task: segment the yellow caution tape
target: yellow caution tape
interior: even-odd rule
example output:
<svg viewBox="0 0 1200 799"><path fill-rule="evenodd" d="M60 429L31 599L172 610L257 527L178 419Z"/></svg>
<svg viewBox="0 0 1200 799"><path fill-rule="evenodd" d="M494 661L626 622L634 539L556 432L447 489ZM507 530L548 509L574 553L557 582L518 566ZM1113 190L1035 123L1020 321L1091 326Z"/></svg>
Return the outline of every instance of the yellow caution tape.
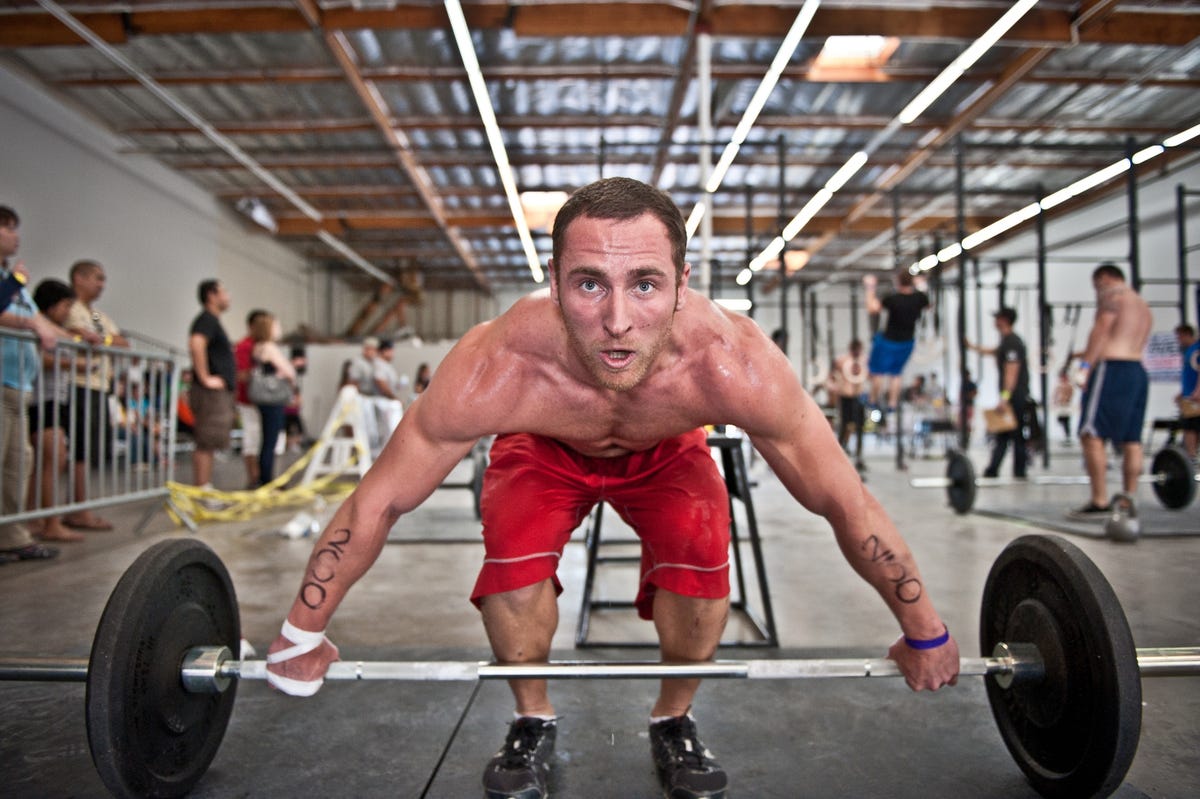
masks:
<svg viewBox="0 0 1200 799"><path fill-rule="evenodd" d="M167 513L178 526L184 524L178 513L186 514L192 521L238 521L250 519L271 511L311 502L317 499L336 500L343 498L353 491L354 484L340 481L345 471L367 455L357 441L344 469L328 473L310 482L287 488L287 483L307 465L323 442L318 441L290 467L270 482L254 489L226 491L169 481L165 484L171 495L166 507ZM340 427L340 420L332 429Z"/></svg>

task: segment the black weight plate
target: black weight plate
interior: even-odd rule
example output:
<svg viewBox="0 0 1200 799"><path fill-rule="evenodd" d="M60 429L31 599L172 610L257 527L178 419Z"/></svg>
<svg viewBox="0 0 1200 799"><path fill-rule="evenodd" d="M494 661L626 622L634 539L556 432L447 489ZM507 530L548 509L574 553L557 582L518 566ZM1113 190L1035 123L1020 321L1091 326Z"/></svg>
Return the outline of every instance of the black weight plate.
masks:
<svg viewBox="0 0 1200 799"><path fill-rule="evenodd" d="M985 679L988 697L1003 740L1016 761L1036 789L1046 797L1108 796L1121 784L1138 746L1141 718L1141 684L1135 647L1123 612L1113 590L1097 567L1074 545L1059 537L1030 535L1011 542L992 566L984 588L979 636L983 653L989 657L998 642L1036 644L1047 666L1045 679L1035 683L1017 683L1005 690L991 677Z"/></svg>
<svg viewBox="0 0 1200 799"><path fill-rule="evenodd" d="M1150 474L1160 477L1152 485L1156 496L1164 507L1171 509L1178 509L1186 507L1194 501L1197 490L1197 483L1191 461L1184 450L1177 447L1165 447L1156 453L1152 461Z"/></svg>
<svg viewBox="0 0 1200 799"><path fill-rule="evenodd" d="M105 785L116 797L178 797L188 793L208 768L223 738L236 695L236 680L221 694L196 694L183 689L180 666L185 652L196 646L224 645L237 654L241 636L236 597L229 575L215 553L201 541L180 538L163 541L145 550L123 575L106 604L92 647L86 690L86 723L93 761Z"/></svg>
<svg viewBox="0 0 1200 799"><path fill-rule="evenodd" d="M973 508L976 494L976 480L973 465L969 458L963 453L958 451L952 451L948 457L946 476L950 483L947 489L947 494L951 507L960 515L968 512Z"/></svg>

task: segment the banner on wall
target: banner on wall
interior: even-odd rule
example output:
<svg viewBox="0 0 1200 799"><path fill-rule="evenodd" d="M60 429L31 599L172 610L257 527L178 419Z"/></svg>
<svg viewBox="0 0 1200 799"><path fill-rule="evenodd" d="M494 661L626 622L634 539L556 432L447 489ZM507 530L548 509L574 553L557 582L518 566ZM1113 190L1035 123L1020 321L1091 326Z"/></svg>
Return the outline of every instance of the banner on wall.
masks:
<svg viewBox="0 0 1200 799"><path fill-rule="evenodd" d="M1182 354L1179 348L1178 340L1173 332L1153 332L1150 337L1143 355L1143 364L1148 373L1150 382L1180 382L1182 367Z"/></svg>

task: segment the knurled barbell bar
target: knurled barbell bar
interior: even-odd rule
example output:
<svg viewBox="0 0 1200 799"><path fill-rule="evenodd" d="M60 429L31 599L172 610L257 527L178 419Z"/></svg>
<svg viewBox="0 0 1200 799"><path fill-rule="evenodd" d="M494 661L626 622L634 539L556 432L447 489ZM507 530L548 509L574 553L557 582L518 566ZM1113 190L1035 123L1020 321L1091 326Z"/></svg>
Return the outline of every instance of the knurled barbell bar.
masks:
<svg viewBox="0 0 1200 799"><path fill-rule="evenodd" d="M990 705L1008 750L1036 789L1045 796L1106 796L1120 785L1136 751L1141 721L1141 676L1200 675L1200 647L1135 649L1125 616L1109 583L1080 549L1060 537L1029 535L1011 542L994 562L985 584L980 625L980 648L991 656L961 659L962 676L984 676ZM266 677L266 662L231 658L241 641L236 597L227 570L210 548L198 540L183 538L159 542L142 553L120 579L102 614L89 659L0 658L0 680L86 681L86 723L92 758L105 785L118 797L183 796L201 779L219 747L231 713L238 681ZM444 680L634 678L676 677L774 679L898 676L896 663L885 659L845 659L720 661L701 663L599 662L565 661L534 664L500 664L480 662L340 662L331 665L327 680Z"/></svg>
<svg viewBox="0 0 1200 799"><path fill-rule="evenodd" d="M957 513L965 514L973 508L977 491L981 489L1029 484L1046 486L1063 485L1089 485L1088 476L1060 475L1039 475L1020 480L1014 478L990 477L976 477L972 463L965 454L956 451L949 454L945 477L919 477L910 479L910 486L919 489L946 488L949 503ZM1186 453L1178 447L1166 447L1154 454L1148 474L1139 476L1139 482L1152 485L1154 493L1162 505L1170 509L1180 509L1193 503L1200 478Z"/></svg>
<svg viewBox="0 0 1200 799"><path fill-rule="evenodd" d="M718 660L700 663L677 663L654 661L552 661L541 663L506 664L484 661L339 661L331 664L324 678L330 681L466 681L528 679L652 679L675 678L719 679L765 679L878 678L903 676L894 660L882 658L830 658L820 659ZM265 660L236 660L226 646L203 646L190 649L182 658L180 672L184 687L191 693L221 693L235 680L267 680ZM1045 673L1037 651L1015 651L1002 642L991 657L960 658L960 676L991 676L1011 682L1041 680ZM67 659L0 657L0 681L40 681L87 682L88 659ZM1200 674L1200 647L1137 648L1137 665L1142 676L1172 676Z"/></svg>

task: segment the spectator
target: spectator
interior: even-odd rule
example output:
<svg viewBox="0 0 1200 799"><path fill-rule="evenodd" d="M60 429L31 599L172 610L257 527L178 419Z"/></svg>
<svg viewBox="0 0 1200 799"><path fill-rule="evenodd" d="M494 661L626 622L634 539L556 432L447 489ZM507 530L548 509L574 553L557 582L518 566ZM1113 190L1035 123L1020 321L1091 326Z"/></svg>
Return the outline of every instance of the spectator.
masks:
<svg viewBox="0 0 1200 799"><path fill-rule="evenodd" d="M922 373L914 376L911 384L903 390L903 397L904 401L911 404L920 405L927 403L930 398L926 386L926 377Z"/></svg>
<svg viewBox="0 0 1200 799"><path fill-rule="evenodd" d="M394 343L390 340L383 340L380 345L375 363L376 367L376 380L382 395L394 399L402 401L408 396L410 387L407 375L402 375L398 373L392 362L394 354Z"/></svg>
<svg viewBox="0 0 1200 799"><path fill-rule="evenodd" d="M89 465L96 468L112 456L113 439L107 399L113 380L113 360L109 354L93 354L94 368L84 373L76 373L74 377L75 386L71 401L74 501L86 502ZM128 348L129 343L113 320L93 305L105 288L106 276L103 266L93 260L79 260L70 268L70 280L76 299L70 310L66 327L92 345ZM92 512L85 510L63 517L65 525L84 530L103 531L112 530L114 525Z"/></svg>
<svg viewBox="0 0 1200 799"><path fill-rule="evenodd" d="M158 459L153 449L157 431L153 421L155 415L145 391L145 378L140 370L131 369L117 376L114 394L110 398L111 415L115 422L118 439L125 442L130 462L136 472L147 472Z"/></svg>
<svg viewBox="0 0 1200 799"><path fill-rule="evenodd" d="M236 369L236 407L242 433L241 446L246 475L246 488L253 488L260 485L259 456L262 439L262 425L259 410L250 400L247 394L247 387L253 364L252 352L255 342L251 332L257 320L269 313L261 309L254 309L246 317L247 334L234 346L234 357Z"/></svg>
<svg viewBox="0 0 1200 799"><path fill-rule="evenodd" d="M969 446L973 431L975 412L975 405L978 392L978 388L969 370L963 369L963 381L960 396L963 407L963 415L965 419L965 445Z"/></svg>
<svg viewBox="0 0 1200 799"><path fill-rule="evenodd" d="M212 487L212 470L215 452L229 448L232 427L236 411L233 391L236 381L236 370L231 343L218 317L230 307L231 297L220 280L210 279L199 283L198 298L203 309L190 326L189 349L192 360L193 379L189 393L190 405L194 418L193 482L199 487Z"/></svg>
<svg viewBox="0 0 1200 799"><path fill-rule="evenodd" d="M413 383L413 391L414 397L424 392L428 386L431 379L431 370L428 363L422 363L418 366Z"/></svg>
<svg viewBox="0 0 1200 799"><path fill-rule="evenodd" d="M346 376L349 383L355 385L363 401L363 421L366 427L366 435L372 450L378 452L398 423L403 413L403 404L395 399L387 370L381 371L380 340L370 335L363 339L361 355L351 359Z"/></svg>
<svg viewBox="0 0 1200 799"><path fill-rule="evenodd" d="M994 324L1001 338L995 348L987 348L966 343L967 348L996 358L1000 387L999 400L996 411L1011 416L1016 426L1010 429L993 431L994 439L990 461L984 472L985 477L996 478L1010 443L1013 449L1013 477L1019 479L1026 478L1028 460L1024 421L1029 403L1029 373L1025 343L1013 330L1016 318L1016 310L1004 306L994 313Z"/></svg>
<svg viewBox="0 0 1200 799"><path fill-rule="evenodd" d="M26 495L32 450L28 436L27 402L39 369L36 344L20 338L3 336L0 342L0 381L3 385L0 406L0 462L2 470L2 490L0 494L0 515L12 515L21 511ZM53 350L59 337L67 337L66 332L39 313L26 287L22 284L15 292L7 308L0 312L0 327L34 332L43 350ZM24 560L54 558L59 550L35 542L29 528L20 522L0 523L0 563ZM20 247L19 217L10 207L0 205L0 284L17 275L26 273L21 262L9 263Z"/></svg>
<svg viewBox="0 0 1200 799"><path fill-rule="evenodd" d="M302 401L301 378L305 374L307 366L307 359L304 345L300 343L292 345L290 352L290 360L297 376L292 400L285 409L284 422L286 444L288 451L299 451L306 438L306 434L301 413Z"/></svg>
<svg viewBox="0 0 1200 799"><path fill-rule="evenodd" d="M361 395L370 397L383 395L377 377L377 363L379 354L380 340L372 335L363 339L361 354L351 360L347 377L349 383L355 385Z"/></svg>
<svg viewBox="0 0 1200 799"><path fill-rule="evenodd" d="M42 352L42 370L29 412L29 427L32 443L39 456L34 460L38 465L38 474L29 486L27 508L49 508L57 504L58 475L66 474L68 462L67 449L69 395L73 382L69 369L80 360L70 352L57 349ZM34 300L40 312L56 324L65 324L75 298L73 290L60 280L50 278L40 282L34 292ZM36 525L37 537L45 541L70 542L83 540L86 536L65 526L60 516L56 515L40 519L40 530Z"/></svg>
<svg viewBox="0 0 1200 799"><path fill-rule="evenodd" d="M1065 444L1069 446L1073 437L1071 425L1072 401L1074 397L1075 388L1070 378L1069 369L1063 368L1057 375L1056 384L1053 394L1053 400L1056 413L1056 419L1063 431Z"/></svg>
<svg viewBox="0 0 1200 799"><path fill-rule="evenodd" d="M252 361L255 368L261 367L267 374L276 374L295 386L297 374L289 359L277 344L281 332L278 320L271 314L264 312L254 320L250 328L250 334L253 341ZM260 404L256 406L262 422L258 460L259 485L265 485L274 478L274 462L278 441L284 427L284 415L286 403L280 404Z"/></svg>
<svg viewBox="0 0 1200 799"><path fill-rule="evenodd" d="M1180 410L1180 423L1184 448L1190 458L1195 462L1200 442L1200 378L1200 345L1197 341L1195 328L1188 324L1181 324L1174 329L1183 357L1181 377L1181 391L1176 400Z"/></svg>
<svg viewBox="0 0 1200 799"><path fill-rule="evenodd" d="M847 449L851 432L855 434L856 439L854 455L856 468L862 473L866 468L862 455L863 431L865 420L865 410L862 400L867 374L867 367L862 357L863 345L859 339L853 339L849 343L847 352L834 359L830 373L829 395L837 398L839 422L838 439L843 449Z"/></svg>

